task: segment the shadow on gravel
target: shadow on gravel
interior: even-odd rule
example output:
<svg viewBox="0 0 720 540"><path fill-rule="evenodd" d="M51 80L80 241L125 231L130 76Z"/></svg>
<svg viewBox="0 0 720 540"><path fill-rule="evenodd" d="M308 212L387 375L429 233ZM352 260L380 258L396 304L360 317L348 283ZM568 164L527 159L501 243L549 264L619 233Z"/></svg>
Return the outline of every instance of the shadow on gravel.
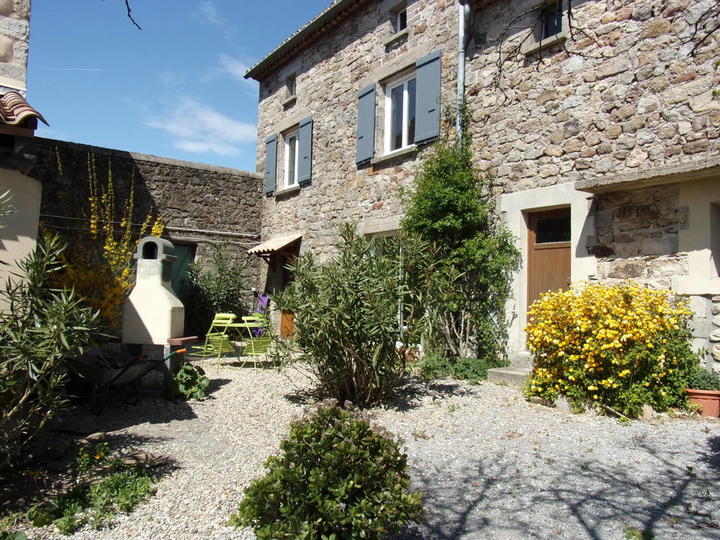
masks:
<svg viewBox="0 0 720 540"><path fill-rule="evenodd" d="M144 445L161 442L165 438L140 436L126 433L114 434L103 434L88 440L81 434L65 430L44 430L25 450L23 463L13 471L0 472L0 515L5 515L26 509L36 501L65 490L73 481L70 474L81 447L92 447L102 441L109 442L113 449L122 451L123 455L148 465L157 479L168 475L179 467L175 461L165 456L152 456L137 449Z"/></svg>
<svg viewBox="0 0 720 540"><path fill-rule="evenodd" d="M395 391L392 399L389 404L393 408L399 411L408 411L419 407L423 405L423 398L430 397L433 401L453 396L463 396L472 393L472 389L453 381L436 380L426 381L418 377L408 377L403 382Z"/></svg>
<svg viewBox="0 0 720 540"><path fill-rule="evenodd" d="M720 436L715 436L708 438L708 449L700 452L700 460L720 473Z"/></svg>
<svg viewBox="0 0 720 540"><path fill-rule="evenodd" d="M641 439L635 445L645 453L643 464L569 460L562 462L543 457L540 453L524 456L520 462L501 454L484 456L481 461L462 469L442 468L413 470L413 488L422 490L428 519L426 524L410 528L405 534L393 537L397 540L426 539L556 537L601 539L639 533L644 538L720 538L717 472L720 437L710 437L708 441L710 453L701 452L697 461L688 459L687 454L678 456Z"/></svg>

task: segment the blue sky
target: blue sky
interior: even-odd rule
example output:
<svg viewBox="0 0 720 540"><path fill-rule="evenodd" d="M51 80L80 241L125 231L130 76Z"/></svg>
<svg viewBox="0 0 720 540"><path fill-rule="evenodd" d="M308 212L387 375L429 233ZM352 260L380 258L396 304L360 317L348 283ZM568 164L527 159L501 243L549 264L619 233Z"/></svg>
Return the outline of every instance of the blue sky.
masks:
<svg viewBox="0 0 720 540"><path fill-rule="evenodd" d="M123 0L32 0L28 77L28 101L43 114L51 125L35 132L40 136L255 171L256 164L257 83L242 79L247 67L252 66L296 30L329 5L329 0L269 0L262 2L246 0L132 0L133 15L144 30L138 31L126 17Z"/></svg>

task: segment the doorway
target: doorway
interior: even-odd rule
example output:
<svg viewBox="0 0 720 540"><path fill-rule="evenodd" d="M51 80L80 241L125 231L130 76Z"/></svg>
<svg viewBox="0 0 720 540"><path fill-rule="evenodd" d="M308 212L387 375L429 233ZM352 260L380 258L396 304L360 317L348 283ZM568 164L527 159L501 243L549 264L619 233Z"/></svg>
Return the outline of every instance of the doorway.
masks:
<svg viewBox="0 0 720 540"><path fill-rule="evenodd" d="M546 292L552 290L565 289L569 286L571 278L571 224L570 207L558 209L528 213L528 264L527 268L528 276L528 307Z"/></svg>

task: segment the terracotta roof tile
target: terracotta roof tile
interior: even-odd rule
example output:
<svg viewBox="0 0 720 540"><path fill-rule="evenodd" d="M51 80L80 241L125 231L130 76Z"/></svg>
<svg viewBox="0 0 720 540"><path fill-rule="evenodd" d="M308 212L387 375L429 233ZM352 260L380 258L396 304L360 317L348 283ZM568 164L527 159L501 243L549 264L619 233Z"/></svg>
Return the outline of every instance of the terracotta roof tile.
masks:
<svg viewBox="0 0 720 540"><path fill-rule="evenodd" d="M37 118L47 125L49 125L42 115L29 104L19 93L11 91L4 94L0 95L0 124L10 125L15 126L19 125L28 118Z"/></svg>

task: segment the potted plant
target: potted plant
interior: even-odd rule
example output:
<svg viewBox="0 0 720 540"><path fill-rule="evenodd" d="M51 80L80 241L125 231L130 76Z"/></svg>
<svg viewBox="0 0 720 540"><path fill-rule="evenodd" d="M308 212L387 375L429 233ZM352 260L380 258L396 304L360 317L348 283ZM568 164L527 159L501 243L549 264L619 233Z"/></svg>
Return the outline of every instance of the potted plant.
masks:
<svg viewBox="0 0 720 540"><path fill-rule="evenodd" d="M698 367L691 374L688 380L688 387L686 391L689 396L691 403L699 406L701 415L711 417L720 417L720 374L708 371L702 368Z"/></svg>

